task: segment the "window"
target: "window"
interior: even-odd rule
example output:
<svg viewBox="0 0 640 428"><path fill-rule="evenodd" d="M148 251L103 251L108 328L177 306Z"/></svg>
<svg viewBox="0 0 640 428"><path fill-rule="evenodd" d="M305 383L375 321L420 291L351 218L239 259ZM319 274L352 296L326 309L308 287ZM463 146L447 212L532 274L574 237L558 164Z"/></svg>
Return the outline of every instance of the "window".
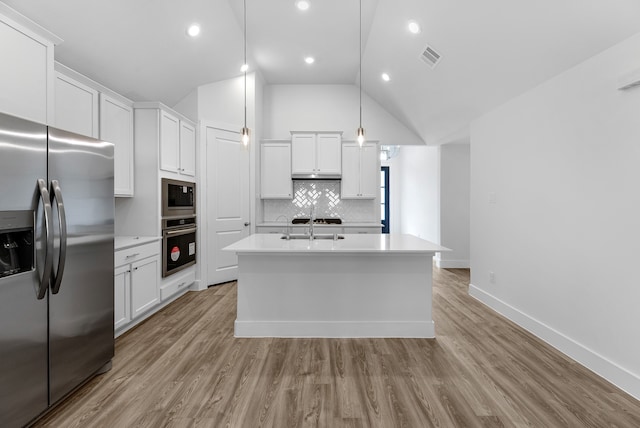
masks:
<svg viewBox="0 0 640 428"><path fill-rule="evenodd" d="M381 221L383 225L382 233L389 234L389 210L390 212L389 205L390 201L389 196L389 166L381 166L381 175L380 180L381 186L380 190L381 216Z"/></svg>

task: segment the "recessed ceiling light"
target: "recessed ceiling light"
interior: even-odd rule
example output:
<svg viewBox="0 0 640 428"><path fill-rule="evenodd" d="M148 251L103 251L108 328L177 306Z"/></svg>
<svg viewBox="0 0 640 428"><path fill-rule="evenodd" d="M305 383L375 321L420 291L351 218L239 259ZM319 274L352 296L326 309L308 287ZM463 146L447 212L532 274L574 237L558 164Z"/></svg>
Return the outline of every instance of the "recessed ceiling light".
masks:
<svg viewBox="0 0 640 428"><path fill-rule="evenodd" d="M421 29L419 25L416 21L411 20L410 22L409 20L408 27L409 31L414 34L417 34L421 32Z"/></svg>
<svg viewBox="0 0 640 428"><path fill-rule="evenodd" d="M296 6L299 10L304 11L308 10L310 6L310 2L307 0L296 0L295 3Z"/></svg>
<svg viewBox="0 0 640 428"><path fill-rule="evenodd" d="M189 26L187 30L187 34L192 37L195 37L199 35L200 33L200 26L197 24L193 24Z"/></svg>
<svg viewBox="0 0 640 428"><path fill-rule="evenodd" d="M248 64L243 64L240 69L243 73L247 71L249 67Z"/></svg>
<svg viewBox="0 0 640 428"><path fill-rule="evenodd" d="M383 81L388 82L390 81L390 77L389 74L385 73L382 73L381 78L382 76Z"/></svg>
<svg viewBox="0 0 640 428"><path fill-rule="evenodd" d="M307 57L305 57L304 61L308 64L312 64L316 61L315 60L313 57L309 56Z"/></svg>

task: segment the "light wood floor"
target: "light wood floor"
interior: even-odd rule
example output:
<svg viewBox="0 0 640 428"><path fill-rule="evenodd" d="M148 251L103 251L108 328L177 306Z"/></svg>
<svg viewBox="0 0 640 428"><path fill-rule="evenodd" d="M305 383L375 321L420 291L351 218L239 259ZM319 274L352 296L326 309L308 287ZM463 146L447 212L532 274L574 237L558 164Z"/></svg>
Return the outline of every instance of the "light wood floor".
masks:
<svg viewBox="0 0 640 428"><path fill-rule="evenodd" d="M116 341L113 369L90 382L36 425L59 427L376 427L640 427L640 403L468 296L469 271L434 269L434 316L437 339L235 339L233 335L236 295L235 282L197 293L189 293Z"/></svg>

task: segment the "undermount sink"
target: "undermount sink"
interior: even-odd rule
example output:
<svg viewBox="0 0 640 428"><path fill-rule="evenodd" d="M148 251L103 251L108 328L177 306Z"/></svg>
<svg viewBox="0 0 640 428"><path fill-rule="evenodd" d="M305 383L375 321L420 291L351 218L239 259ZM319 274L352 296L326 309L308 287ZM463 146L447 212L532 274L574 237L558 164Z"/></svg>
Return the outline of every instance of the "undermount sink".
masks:
<svg viewBox="0 0 640 428"><path fill-rule="evenodd" d="M315 224L335 225L339 225L342 224L342 220L339 218L315 218L313 222ZM294 218L291 223L295 225L298 224L309 224L310 220L310 218Z"/></svg>
<svg viewBox="0 0 640 428"><path fill-rule="evenodd" d="M312 239L329 240L339 240L344 239L344 235L332 234L314 234ZM280 238L287 240L300 240L304 239L309 240L311 237L307 234L285 234Z"/></svg>

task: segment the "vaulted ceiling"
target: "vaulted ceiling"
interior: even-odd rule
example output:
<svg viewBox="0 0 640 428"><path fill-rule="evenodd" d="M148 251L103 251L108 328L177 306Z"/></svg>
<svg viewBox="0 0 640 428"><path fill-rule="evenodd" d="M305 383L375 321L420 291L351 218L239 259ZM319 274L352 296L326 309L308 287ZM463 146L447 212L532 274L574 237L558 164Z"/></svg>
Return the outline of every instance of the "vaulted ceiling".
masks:
<svg viewBox="0 0 640 428"><path fill-rule="evenodd" d="M482 0L362 0L362 90L430 145L467 139L469 122L489 110L640 31L640 3L636 0ZM243 59L243 0L2 0L8 5L65 40L56 49L56 60L136 101L153 100L173 105L197 86L238 76ZM249 66L259 70L268 84L359 84L359 0L311 0L311 6L305 13L296 9L293 0L246 0ZM433 47L442 57L433 70L420 58L427 45ZM186 35L186 27L194 21L202 26L202 34L192 39ZM419 34L410 34L406 23L413 18L423 28ZM302 60L307 55L313 55L317 61L310 66ZM382 82L382 71L392 76L390 82Z"/></svg>

